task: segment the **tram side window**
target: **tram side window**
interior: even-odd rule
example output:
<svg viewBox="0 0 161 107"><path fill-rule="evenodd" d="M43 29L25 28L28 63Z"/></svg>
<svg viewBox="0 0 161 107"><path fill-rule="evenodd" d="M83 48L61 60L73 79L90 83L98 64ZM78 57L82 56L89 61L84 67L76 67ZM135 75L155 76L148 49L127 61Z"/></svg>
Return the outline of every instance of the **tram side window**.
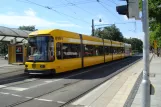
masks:
<svg viewBox="0 0 161 107"><path fill-rule="evenodd" d="M109 53L112 54L113 54L113 47L111 45L109 48Z"/></svg>
<svg viewBox="0 0 161 107"><path fill-rule="evenodd" d="M123 46L122 49L122 53L125 53L125 50Z"/></svg>
<svg viewBox="0 0 161 107"><path fill-rule="evenodd" d="M96 56L104 55L103 46L95 46L96 48Z"/></svg>
<svg viewBox="0 0 161 107"><path fill-rule="evenodd" d="M124 51L123 52L123 47L118 47L118 54L122 54Z"/></svg>
<svg viewBox="0 0 161 107"><path fill-rule="evenodd" d="M80 45L78 44L72 44L64 43L60 45L58 43L57 48L57 58L60 59L64 59L79 58L80 56Z"/></svg>
<svg viewBox="0 0 161 107"><path fill-rule="evenodd" d="M84 55L85 57L90 56L96 56L96 53L95 46L91 45L84 45Z"/></svg>
<svg viewBox="0 0 161 107"><path fill-rule="evenodd" d="M112 47L113 53L113 54L117 54L118 52L118 51L117 47Z"/></svg>
<svg viewBox="0 0 161 107"><path fill-rule="evenodd" d="M112 48L109 46L105 46L105 54L108 55L111 53L112 53L111 50ZM110 50L110 48L111 48L111 49Z"/></svg>
<svg viewBox="0 0 161 107"><path fill-rule="evenodd" d="M113 51L116 53L114 54L120 54L124 53L124 48L122 47L115 47L113 48L117 51Z"/></svg>
<svg viewBox="0 0 161 107"><path fill-rule="evenodd" d="M114 47L110 46L110 53L113 54L113 48Z"/></svg>

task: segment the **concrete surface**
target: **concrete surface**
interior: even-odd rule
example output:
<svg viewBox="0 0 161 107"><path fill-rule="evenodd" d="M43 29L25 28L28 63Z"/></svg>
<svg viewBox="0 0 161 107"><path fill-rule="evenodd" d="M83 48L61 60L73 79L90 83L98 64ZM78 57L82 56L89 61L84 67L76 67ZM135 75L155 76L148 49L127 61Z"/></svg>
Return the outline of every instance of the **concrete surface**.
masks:
<svg viewBox="0 0 161 107"><path fill-rule="evenodd" d="M24 65L14 65L8 64L8 60L4 60L3 58L0 58L0 75L3 74L12 72L22 70L24 69Z"/></svg>
<svg viewBox="0 0 161 107"><path fill-rule="evenodd" d="M151 95L151 106L149 107L161 107L161 60L160 56L159 58L155 56L152 60L151 64L150 65L150 72L151 76L150 77L151 85L152 83L155 89L155 94L153 95ZM133 102L131 107L141 107L141 103L142 97L141 95L142 87L140 84L139 90L138 90Z"/></svg>
<svg viewBox="0 0 161 107"><path fill-rule="evenodd" d="M133 92L135 88L134 88L136 84L141 76L143 68L143 60L142 60L137 63L124 71L118 75L112 78L97 88L87 94L74 102L71 105L76 107L80 105L86 107L128 107L127 105L127 101L134 101L132 100L128 100L132 97L129 97ZM135 99L133 106L134 107L139 103L141 99ZM157 65L153 64L155 59L154 59L152 63L152 65L159 66L159 64ZM151 67L151 70L155 71L157 71L153 69L153 67ZM152 54L150 54L150 58L152 58ZM158 70L161 69L161 65L160 68L158 68ZM140 97L140 95L139 95L135 97ZM161 95L161 90L160 93L157 93ZM140 105L136 106L139 107L140 107ZM157 107L161 107L161 106L157 106ZM155 68L156 69L157 67ZM140 94L140 91L139 92Z"/></svg>
<svg viewBox="0 0 161 107"><path fill-rule="evenodd" d="M9 64L8 65L8 60L3 59L5 58L0 58L0 67L8 66Z"/></svg>
<svg viewBox="0 0 161 107"><path fill-rule="evenodd" d="M88 107L123 107L133 87L133 86L141 72L142 72L143 66L143 62L142 60L137 63L124 71L118 75L112 78L108 81L99 87L95 89L88 94L71 104L73 105L82 105Z"/></svg>

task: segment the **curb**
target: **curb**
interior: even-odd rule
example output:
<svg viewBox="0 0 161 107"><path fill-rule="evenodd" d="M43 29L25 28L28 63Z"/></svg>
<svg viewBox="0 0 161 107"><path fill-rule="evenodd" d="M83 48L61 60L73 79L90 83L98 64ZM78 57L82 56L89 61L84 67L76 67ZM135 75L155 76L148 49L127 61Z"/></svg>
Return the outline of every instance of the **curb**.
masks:
<svg viewBox="0 0 161 107"><path fill-rule="evenodd" d="M137 93L142 80L143 73L143 69L136 81L127 99L123 107L131 107L132 104L135 97ZM153 54L150 59L150 63L153 58Z"/></svg>

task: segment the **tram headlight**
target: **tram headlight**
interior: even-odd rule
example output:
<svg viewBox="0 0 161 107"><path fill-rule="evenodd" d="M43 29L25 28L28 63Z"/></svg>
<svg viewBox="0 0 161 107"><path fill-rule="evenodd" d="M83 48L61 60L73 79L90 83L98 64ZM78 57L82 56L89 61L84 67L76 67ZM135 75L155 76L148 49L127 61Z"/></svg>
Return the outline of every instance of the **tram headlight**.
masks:
<svg viewBox="0 0 161 107"><path fill-rule="evenodd" d="M45 68L45 65L40 65L40 68Z"/></svg>

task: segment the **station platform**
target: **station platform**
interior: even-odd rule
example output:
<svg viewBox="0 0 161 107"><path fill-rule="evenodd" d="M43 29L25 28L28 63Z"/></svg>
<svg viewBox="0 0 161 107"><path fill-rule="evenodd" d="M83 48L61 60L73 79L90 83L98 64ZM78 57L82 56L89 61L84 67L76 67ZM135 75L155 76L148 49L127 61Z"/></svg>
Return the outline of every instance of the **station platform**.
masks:
<svg viewBox="0 0 161 107"><path fill-rule="evenodd" d="M8 61L6 60L2 60L1 58L0 63L0 75L8 74L9 73L13 73L19 71L23 71L24 69L24 65L16 64L8 64ZM0 77L1 79L1 75ZM2 75L2 77L3 77L3 76Z"/></svg>
<svg viewBox="0 0 161 107"><path fill-rule="evenodd" d="M151 95L151 102L150 107L161 107L161 57L154 56L151 62L150 67L150 80L152 85L154 86L155 90L155 91L154 95ZM140 85L139 84L139 88L135 97L136 98L131 99L133 100L131 107L141 107L142 95L141 97L142 93L141 95L142 86Z"/></svg>
<svg viewBox="0 0 161 107"><path fill-rule="evenodd" d="M143 61L143 59L142 59L135 64L128 68L104 83L98 87L82 97L78 99L71 104L71 107L141 107L141 88L140 84L142 79ZM150 58L151 62L150 67L150 73L155 73L156 78L150 78L151 82L154 86L156 91L155 95L152 96L151 101L153 106L150 107L161 107L161 106L156 106L156 102L159 105L161 105L161 102L159 103L161 100L161 86L159 83L161 80L161 71L160 73L161 65L161 58L155 57L153 56L155 55L150 54Z"/></svg>
<svg viewBox="0 0 161 107"><path fill-rule="evenodd" d="M22 70L24 70L24 65L21 64L23 63L18 63L8 64L8 60L6 60L2 57L0 57L0 75L3 74L14 72Z"/></svg>

